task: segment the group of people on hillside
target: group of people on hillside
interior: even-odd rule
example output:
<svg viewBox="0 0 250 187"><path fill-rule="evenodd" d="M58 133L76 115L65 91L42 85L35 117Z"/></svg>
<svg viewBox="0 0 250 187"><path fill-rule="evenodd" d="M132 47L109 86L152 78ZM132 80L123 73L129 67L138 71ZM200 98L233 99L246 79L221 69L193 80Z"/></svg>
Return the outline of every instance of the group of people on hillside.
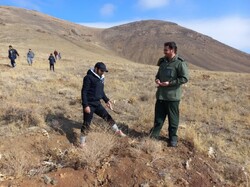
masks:
<svg viewBox="0 0 250 187"><path fill-rule="evenodd" d="M8 57L10 60L11 66L14 68L16 65L16 61L15 63L16 58L20 55L19 54L16 49L13 48L11 44L10 46L9 44ZM51 71L55 71L54 68L54 64L55 64L57 59L59 60L61 59L61 55L59 51L59 54L55 49L54 53L54 57L52 53L50 54L48 59L49 61L50 69ZM32 66L33 62L33 60L35 56L34 52L30 49L29 49L27 53L27 59L28 65Z"/></svg>
<svg viewBox="0 0 250 187"><path fill-rule="evenodd" d="M164 45L164 54L165 56L159 59L157 64L159 68L155 78L155 82L157 87L156 98L155 111L154 124L148 135L152 138L158 139L166 117L168 117L168 145L171 147L176 147L178 142L177 132L179 124L179 107L181 96L181 85L187 83L189 78L187 65L184 59L181 58L177 53L177 46L175 42L166 42ZM84 78L81 92L83 111L83 124L81 129L80 144L81 149L86 145L86 139L94 113L101 117L110 125L112 130L118 135L122 137L126 136L118 126L115 121L103 106L99 100L103 99L109 109L113 110L112 104L104 91L104 73L108 71L105 64L102 62L97 62L93 68L88 70L87 74Z"/></svg>
<svg viewBox="0 0 250 187"><path fill-rule="evenodd" d="M164 45L164 57L160 58L157 64L159 68L155 78L155 83L157 87L156 98L154 123L148 135L152 138L158 139L166 117L168 117L168 145L171 147L176 147L178 142L177 132L179 124L179 107L181 96L181 85L187 83L189 78L187 63L177 53L177 46L175 42L166 42ZM109 71L103 62L97 62L94 67L87 71L87 75L83 79L83 83L81 93L83 112L83 123L81 128L80 143L80 147L82 148L86 145L87 139L87 135L90 129L91 122L94 114L96 114L105 120L110 125L112 130L118 135L122 137L127 135L120 129L115 121L102 104L100 100L104 101L109 109L113 110L111 101L106 95L104 91L104 73ZM17 56L19 56L18 52L11 46L9 46L9 56L12 66L15 67L15 60ZM50 64L50 70L54 70L54 64L59 57L59 53L55 50L54 55L51 53L48 59ZM34 53L29 49L27 56L27 60L30 66L33 63Z"/></svg>

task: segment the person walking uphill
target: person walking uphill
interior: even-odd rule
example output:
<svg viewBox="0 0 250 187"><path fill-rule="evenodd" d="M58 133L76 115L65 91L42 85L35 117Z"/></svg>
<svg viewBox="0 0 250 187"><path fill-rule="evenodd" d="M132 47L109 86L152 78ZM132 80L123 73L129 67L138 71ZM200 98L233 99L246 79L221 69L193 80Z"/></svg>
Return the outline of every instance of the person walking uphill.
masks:
<svg viewBox="0 0 250 187"><path fill-rule="evenodd" d="M186 62L182 58L178 56L177 51L177 47L175 42L166 42L164 45L164 52L165 56L159 59L158 64L159 68L157 73L155 82L157 85L156 99L155 110L154 126L151 130L150 136L153 138L158 138L163 125L167 115L169 124L168 128L169 142L169 146L176 147L178 139L177 133L179 122L179 105L181 97L181 85L187 83L189 78L188 72L188 68Z"/></svg>
<svg viewBox="0 0 250 187"><path fill-rule="evenodd" d="M32 65L34 56L36 55L34 53L30 48L27 54L27 61L30 66Z"/></svg>
<svg viewBox="0 0 250 187"><path fill-rule="evenodd" d="M52 53L51 53L48 59L50 64L50 70L53 70L54 72L54 65L56 61Z"/></svg>
<svg viewBox="0 0 250 187"><path fill-rule="evenodd" d="M58 58L58 53L56 49L54 52L54 56L57 61Z"/></svg>
<svg viewBox="0 0 250 187"><path fill-rule="evenodd" d="M16 66L15 58L16 60L17 56L19 56L19 55L16 49L14 49L10 44L8 52L8 57L11 61L11 64L13 68Z"/></svg>
<svg viewBox="0 0 250 187"><path fill-rule="evenodd" d="M100 101L102 99L104 100L108 108L112 110L112 105L108 98L107 97L104 91L104 73L108 71L105 64L102 62L97 62L94 67L93 69L89 69L86 76L85 76L83 80L83 84L81 92L83 111L83 124L81 130L80 143L80 147L84 146L86 142L86 136L89 130L89 129L93 116L94 113L101 117L102 118L106 121L112 126L112 130L118 135L123 137L127 136L119 129L114 120L102 105Z"/></svg>

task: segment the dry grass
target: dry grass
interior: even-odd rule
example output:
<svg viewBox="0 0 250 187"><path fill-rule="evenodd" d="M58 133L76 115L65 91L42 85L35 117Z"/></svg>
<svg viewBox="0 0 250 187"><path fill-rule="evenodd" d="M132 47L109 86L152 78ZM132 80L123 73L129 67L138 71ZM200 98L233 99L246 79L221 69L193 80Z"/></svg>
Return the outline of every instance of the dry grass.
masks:
<svg viewBox="0 0 250 187"><path fill-rule="evenodd" d="M13 123L20 124L22 129L23 126L29 127L30 126L37 126L44 121L43 120L39 115L38 115L34 109L30 108L21 108L13 106L7 106L7 110L6 110L4 115L3 113L2 119L7 123Z"/></svg>
<svg viewBox="0 0 250 187"><path fill-rule="evenodd" d="M119 145L118 141L114 135L106 132L93 132L89 134L87 138L87 144L80 152L81 155L79 159L81 161L85 160L84 161L91 166L98 166L100 163L100 161L109 155L111 150L115 147Z"/></svg>
<svg viewBox="0 0 250 187"><path fill-rule="evenodd" d="M230 162L244 168L249 173L249 151L248 147L249 139L247 135L249 131L249 102L248 89L247 85L236 85L233 83L243 79L249 79L248 74L234 74L226 73L220 74L211 72L191 71L191 78L190 82L184 89L184 95L180 106L181 112L181 121L180 125L185 127L179 130L180 137L192 143L195 149L207 155L209 147L213 147L216 153L216 159L218 163ZM1 86L2 90L0 99L5 104L0 106L1 126L2 132L8 127L9 134L18 131L24 127L49 125L53 116L63 117L81 123L82 119L80 100L80 92L82 84L82 78L89 67L94 63L90 61L79 69L71 69L71 73L66 69L71 68L71 61L60 61L57 66L59 72L53 73L43 69L48 65L38 63L31 68L22 63L16 70L10 69L2 74L6 80L16 80L14 81L5 81L1 80ZM124 66L119 66L120 69L116 69L116 62L109 62L108 65L110 71L106 76L106 93L114 102L114 107L120 114L111 113L117 122L124 123L131 129L141 132L148 132L153 124L155 96L155 89L153 81L157 67L149 67L138 73L137 66L141 67L143 65L131 64L131 68L127 71L123 71ZM100 161L103 157L100 155L108 155L112 147L116 146L114 137L108 133L103 133L95 132L88 137L91 149L87 147L83 153L74 150L69 151L68 159L64 158L65 162L70 159L75 160L87 161L90 165ZM146 139L141 141L140 149L151 154L160 149L161 143ZM167 136L167 120L161 134ZM26 68L30 68L27 73L24 73ZM145 80L144 75L151 78ZM57 160L56 153L54 153L55 160ZM209 78L203 75L209 74ZM19 68L19 73L15 72ZM233 76L233 81L229 78Z"/></svg>
<svg viewBox="0 0 250 187"><path fill-rule="evenodd" d="M8 176L11 176L15 178L19 178L24 176L27 175L28 172L32 165L31 161L30 163L30 158L28 154L24 151L16 150L11 150L11 151L4 153L1 157L0 162L1 174L4 174L8 179Z"/></svg>
<svg viewBox="0 0 250 187"><path fill-rule="evenodd" d="M98 54L87 50L69 47L65 44L63 48L63 59L56 64L56 73L48 71L47 55L54 47L48 50L42 47L35 50L37 54L33 67L27 65L25 57L26 48L17 45L22 56L17 61L17 67L12 69L4 65L0 66L1 71L0 80L0 119L0 134L3 139L9 136L22 136L30 126L50 127L53 120L64 121L64 126L82 123L82 112L80 94L82 79L90 67L100 60L106 62L109 71L106 75L105 86L106 93L114 103L114 108L119 114L109 111L116 121L127 126L132 131L140 133L148 133L153 124L154 116L155 92L154 77L158 67L136 64L132 63L103 50ZM249 181L250 168L249 163L250 154L249 150L250 116L249 74L227 73L190 70L191 80L184 88L184 95L180 105L181 115L179 134L180 138L192 143L195 150L206 155L210 147L214 149L216 157L212 160L221 166L225 179L237 184L246 184L247 177ZM64 137L66 143L57 150L46 141L41 148L40 158L43 159L50 155L53 162L72 166L75 162L79 161L88 165L97 165L104 157L108 156L113 148L119 145L119 141L109 132L105 133L94 131L89 134L87 147L83 150L79 150L67 144L68 140ZM24 157L16 156L5 160L6 173L17 176L27 173L25 163L27 156L24 152ZM136 147L139 156L142 150L152 155L161 151L163 144L158 141L154 141L146 138L139 141L139 147ZM14 172L10 163L15 157L16 163L23 162L18 171ZM167 136L167 120L161 132L161 136ZM6 150L0 147L0 153ZM238 176L238 180L234 179L233 175ZM3 63L7 64L8 60L4 59ZM237 168L236 171L231 172L232 168ZM245 172L239 172L243 167ZM40 46L45 45L42 40ZM132 140L136 137L130 136ZM54 134L53 129L50 133ZM55 42L60 44L59 40Z"/></svg>
<svg viewBox="0 0 250 187"><path fill-rule="evenodd" d="M87 138L87 144L83 149L73 146L71 146L65 149L66 148L51 147L43 145L36 145L35 147L40 153L40 154L44 155L47 165L49 162L50 170L62 167L72 167L76 169L83 168L89 168L95 170L94 168L99 167L103 160L111 154L111 150L120 145L118 141L116 136L112 133L107 131L100 132L94 131L90 132ZM41 172L45 169L40 169Z"/></svg>
<svg viewBox="0 0 250 187"><path fill-rule="evenodd" d="M197 125L195 124L189 123L191 124L187 124L184 130L181 131L182 134L181 135L183 134L183 138L187 141L191 143L192 146L194 146L195 150L202 152L204 152L204 154L207 150L208 152L208 148L204 141L198 133L196 129L197 127Z"/></svg>
<svg viewBox="0 0 250 187"><path fill-rule="evenodd" d="M144 138L141 140L140 141L137 146L138 149L143 151L147 153L148 154L156 155L160 155L160 154L162 151L163 147L162 143L152 139L148 138Z"/></svg>

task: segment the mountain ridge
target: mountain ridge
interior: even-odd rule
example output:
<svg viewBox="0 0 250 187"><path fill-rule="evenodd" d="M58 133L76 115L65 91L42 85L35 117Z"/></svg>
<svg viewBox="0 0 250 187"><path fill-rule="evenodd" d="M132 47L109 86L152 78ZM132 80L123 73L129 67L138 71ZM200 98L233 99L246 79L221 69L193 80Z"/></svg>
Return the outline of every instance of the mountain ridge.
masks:
<svg viewBox="0 0 250 187"><path fill-rule="evenodd" d="M180 56L186 59L189 63L208 70L221 71L250 72L249 65L250 59L250 55L226 45L220 42L215 40L210 37L180 26L175 23L158 20L143 20L109 28L102 31L102 38L105 44L120 55L133 61L148 64L156 64L159 57L163 56L163 51L162 51L164 42L171 41L176 41ZM125 47L129 45L129 48Z"/></svg>
<svg viewBox="0 0 250 187"><path fill-rule="evenodd" d="M0 36L1 47L0 52L7 53L2 50L10 44L23 48L28 48L24 45L28 44L35 47L39 41L47 40L47 45L53 48L60 48L62 42L67 42L68 47L80 52L81 49L93 52L101 52L109 54L115 54L123 58L139 63L152 65L156 65L159 58L163 56L163 44L167 41L176 41L179 55L184 58L193 69L204 69L214 71L223 71L249 73L250 69L249 63L250 61L250 55L215 40L210 37L178 25L176 23L159 20L146 20L133 22L105 29L94 28L81 25L53 17L36 11L4 6L0 6L0 25L1 29Z"/></svg>

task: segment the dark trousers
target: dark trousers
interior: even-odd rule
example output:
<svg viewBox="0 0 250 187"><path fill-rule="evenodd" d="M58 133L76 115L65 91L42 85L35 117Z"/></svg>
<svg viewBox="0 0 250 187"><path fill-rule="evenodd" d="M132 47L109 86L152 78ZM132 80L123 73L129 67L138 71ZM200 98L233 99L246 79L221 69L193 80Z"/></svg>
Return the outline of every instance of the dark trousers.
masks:
<svg viewBox="0 0 250 187"><path fill-rule="evenodd" d="M88 133L91 122L93 118L93 114L95 113L96 114L102 118L111 125L114 125L115 123L115 122L108 112L106 110L101 104L100 101L96 101L96 102L89 103L90 111L90 113L88 113L84 112L84 107L83 110L83 124L81 129L81 133L86 134Z"/></svg>
<svg viewBox="0 0 250 187"><path fill-rule="evenodd" d="M54 64L50 64L50 70L53 70L54 72Z"/></svg>
<svg viewBox="0 0 250 187"><path fill-rule="evenodd" d="M12 67L15 67L16 63L15 65L15 59L11 59L11 63Z"/></svg>
<svg viewBox="0 0 250 187"><path fill-rule="evenodd" d="M160 134L160 132L165 121L166 117L168 117L168 121L169 125L168 126L169 140L172 141L177 141L178 138L177 133L179 122L179 105L180 101L169 101L157 100L155 106L155 113L154 126L151 130L151 137L158 138Z"/></svg>

